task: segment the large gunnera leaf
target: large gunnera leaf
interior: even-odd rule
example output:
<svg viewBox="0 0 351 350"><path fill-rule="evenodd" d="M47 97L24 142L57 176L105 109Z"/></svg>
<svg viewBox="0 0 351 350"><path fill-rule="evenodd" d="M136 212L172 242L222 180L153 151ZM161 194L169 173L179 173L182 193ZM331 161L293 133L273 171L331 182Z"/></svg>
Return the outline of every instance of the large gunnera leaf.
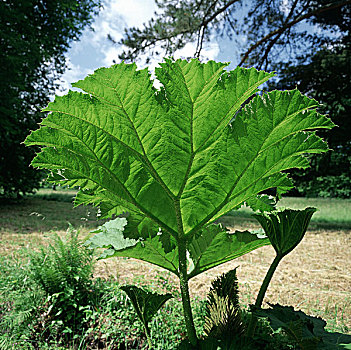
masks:
<svg viewBox="0 0 351 350"><path fill-rule="evenodd" d="M258 211L269 207L261 195L262 191L275 187L280 194L292 187L286 171L292 168L306 168L309 164L304 154L325 152L329 147L312 131L321 128L329 129L333 127L332 121L316 112L319 103L304 96L297 90L257 94L259 86L274 74L239 67L230 72L223 69L227 64L211 61L202 65L198 60L165 60L155 72L161 88L155 89L148 69L138 70L135 64L118 64L108 68L102 68L73 85L84 92L70 91L67 95L57 98L44 110L51 113L42 121L40 129L33 132L25 141L26 145L40 145L43 149L32 162L33 166L51 170L50 180L58 184L78 186L81 190L77 197L77 204L91 203L99 206L103 217L128 213L127 222L132 221L135 231L125 231L125 238L137 239L141 233L146 247L147 238L165 250L169 252L170 236L178 242L186 240L188 246L200 235L213 234L213 230L206 228L224 214L246 202ZM218 265L222 260L217 258L214 265L207 259L216 255L212 246L212 253L194 263L196 274L207 266ZM230 238L218 229L215 246L227 243ZM193 249L192 261L207 255ZM226 259L236 256L235 252L222 252ZM159 228L164 236L157 236ZM142 248L143 240L136 244ZM131 245L124 250L134 250ZM203 249L210 247L206 243Z"/></svg>

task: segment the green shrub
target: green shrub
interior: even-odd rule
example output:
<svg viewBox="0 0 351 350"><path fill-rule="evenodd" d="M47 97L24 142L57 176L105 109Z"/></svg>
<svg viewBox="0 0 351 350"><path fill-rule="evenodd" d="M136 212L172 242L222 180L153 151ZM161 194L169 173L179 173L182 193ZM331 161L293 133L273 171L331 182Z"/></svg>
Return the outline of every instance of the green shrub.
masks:
<svg viewBox="0 0 351 350"><path fill-rule="evenodd" d="M23 349L26 349L26 340L30 338L33 327L39 314L37 310L43 299L44 295L34 284L32 280L28 277L29 271L28 264L28 258L25 251L19 251L20 258L15 255L8 257L0 257L0 350L18 349L21 348L19 344L23 344Z"/></svg>
<svg viewBox="0 0 351 350"><path fill-rule="evenodd" d="M49 323L56 326L56 331L65 334L74 334L84 326L85 313L90 309L97 306L101 292L96 287L93 281L93 252L86 249L78 238L78 232L70 229L65 240L61 239L57 234L53 235L51 244L46 248L42 247L39 251L31 254L29 267L32 279L44 294L46 298L46 302L43 309L42 317L43 329Z"/></svg>

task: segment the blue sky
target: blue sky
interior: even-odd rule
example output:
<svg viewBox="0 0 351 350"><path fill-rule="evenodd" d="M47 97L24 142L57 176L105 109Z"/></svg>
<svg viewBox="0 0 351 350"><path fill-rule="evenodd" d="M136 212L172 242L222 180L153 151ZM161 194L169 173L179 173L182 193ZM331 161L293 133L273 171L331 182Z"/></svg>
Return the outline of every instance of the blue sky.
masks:
<svg viewBox="0 0 351 350"><path fill-rule="evenodd" d="M60 80L60 91L56 94L64 94L71 88L70 84L82 78L91 73L96 69L103 66L107 67L113 64L113 60L118 61L118 54L123 51L123 47L113 44L106 38L109 33L118 42L122 37L125 27L135 26L140 27L151 18L157 8L155 4L154 0L103 0L104 7L94 21L91 27L95 30L86 29L83 33L79 41L73 43L67 54L68 62L68 69ZM225 45L225 42L213 40L211 43L205 45L202 54L205 59L215 59L223 61L233 60L236 52L232 50L232 46ZM185 48L177 52L175 57L185 57L193 55L195 51L195 44L188 43ZM151 66L157 65L157 61L152 61Z"/></svg>
<svg viewBox="0 0 351 350"><path fill-rule="evenodd" d="M123 47L112 43L106 38L109 33L118 42L122 37L124 32L124 28L133 26L140 27L152 17L157 8L154 0L103 0L103 8L93 22L92 27L95 30L86 29L83 33L79 41L73 42L70 49L67 54L68 69L60 80L60 88L56 93L60 95L64 94L71 88L71 84L91 73L96 69L100 67L110 67L115 59L118 63L118 54L123 51ZM202 60L213 59L224 62L232 62L230 68L234 68L238 63L239 52L242 48L238 47L227 39L213 38L210 43L205 43L202 52ZM195 53L196 47L196 43L189 43L182 49L175 53L175 58L182 57L190 57ZM281 4L283 11L289 11L289 0L282 0ZM151 62L151 70L159 63L155 60Z"/></svg>

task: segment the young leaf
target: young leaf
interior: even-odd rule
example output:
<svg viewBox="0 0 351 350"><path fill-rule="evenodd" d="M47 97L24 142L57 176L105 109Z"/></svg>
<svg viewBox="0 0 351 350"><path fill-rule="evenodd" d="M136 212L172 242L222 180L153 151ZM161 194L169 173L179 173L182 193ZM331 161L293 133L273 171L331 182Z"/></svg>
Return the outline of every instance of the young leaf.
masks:
<svg viewBox="0 0 351 350"><path fill-rule="evenodd" d="M125 238L123 234L124 226L128 225L127 224L127 218L118 218L118 219L110 221L101 226L96 230L91 232L96 234L93 237L89 239L84 243L93 249L96 248L103 248L124 249L128 247L135 246L138 241L134 239Z"/></svg>
<svg viewBox="0 0 351 350"><path fill-rule="evenodd" d="M252 216L256 218L263 228L277 254L282 257L290 252L300 243L304 236L312 216L318 209L309 207L303 210L297 210L287 209L266 213L253 214Z"/></svg>
<svg viewBox="0 0 351 350"><path fill-rule="evenodd" d="M139 226L133 225L133 221L125 218L117 218L104 224L94 231L95 235L87 240L85 244L91 248L107 248L99 258L106 258L114 256L127 257L139 259L162 267L178 275L178 253L174 239L171 235L159 231L157 227L153 226L148 222L142 226L143 221L138 220ZM136 240L129 237L139 236L141 238ZM146 218L144 221L148 221Z"/></svg>
<svg viewBox="0 0 351 350"><path fill-rule="evenodd" d="M120 287L129 297L138 316L144 326L145 330L149 342L150 350L151 348L151 343L149 327L148 325L149 323L157 312L167 301L173 297L171 294L161 294L149 292L142 289L136 286L126 285L121 287Z"/></svg>
<svg viewBox="0 0 351 350"><path fill-rule="evenodd" d="M172 298L172 295L168 293L166 294L160 294L156 293L148 292L136 286L127 285L120 287L128 296L131 300L134 307L140 319L144 324L150 322L158 310L163 306L165 302Z"/></svg>
<svg viewBox="0 0 351 350"><path fill-rule="evenodd" d="M193 277L209 269L239 257L265 245L270 245L269 239L265 236L261 238L256 234L248 231L241 231L229 232L220 225L216 225L212 224L207 227L198 234L194 236L189 245L189 252L194 266L192 270L189 271L189 278Z"/></svg>
<svg viewBox="0 0 351 350"><path fill-rule="evenodd" d="M255 308L260 308L262 304L267 289L275 271L283 257L293 250L301 241L305 234L312 216L317 209L315 208L307 208L303 210L282 209L266 213L252 214L259 221L270 241L276 252L276 256L271 264L269 269L267 272L259 291L255 304ZM253 336L256 325L256 318L253 314L248 329L249 336Z"/></svg>
<svg viewBox="0 0 351 350"><path fill-rule="evenodd" d="M244 329L241 317L241 312L240 312L238 284L236 274L236 268L224 274L212 281L211 287L207 299L205 319L204 330L206 336L218 339L231 338L237 337L243 333Z"/></svg>

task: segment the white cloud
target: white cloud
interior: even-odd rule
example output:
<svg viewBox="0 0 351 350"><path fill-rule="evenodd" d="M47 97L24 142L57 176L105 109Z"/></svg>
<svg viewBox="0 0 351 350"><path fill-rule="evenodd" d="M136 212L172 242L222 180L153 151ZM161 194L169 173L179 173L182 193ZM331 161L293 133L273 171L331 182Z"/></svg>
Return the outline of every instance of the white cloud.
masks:
<svg viewBox="0 0 351 350"><path fill-rule="evenodd" d="M118 55L124 50L123 46L114 44L107 37L109 33L116 42L121 39L124 33L124 28L133 26L141 28L154 14L157 8L154 0L104 0L103 7L92 25L94 32L90 29L86 29L83 33L79 41L73 43L67 55L68 59L68 69L59 81L62 81L60 90L66 91L71 87L71 83L78 80L91 73L96 69L102 66L108 66L112 65L114 60L118 62ZM214 37L211 43L206 43L202 51L201 60L215 59L220 50L217 42ZM176 52L175 57L189 57L193 56L196 50L196 45L193 43L188 43L183 49ZM158 65L160 58L153 58L148 66L151 71ZM140 68L146 67L146 63L139 63ZM58 94L62 94L62 91L58 91Z"/></svg>
<svg viewBox="0 0 351 350"><path fill-rule="evenodd" d="M291 7L291 3L290 5L289 0L282 0L280 4L280 9L286 16L289 14Z"/></svg>
<svg viewBox="0 0 351 350"><path fill-rule="evenodd" d="M68 69L60 80L60 90L66 91L72 86L69 84L82 78L87 74L92 72L100 66L109 66L113 64L113 60L118 61L118 56L124 48L111 42L107 37L109 33L117 43L122 37L124 32L124 28L134 26L141 27L143 23L148 21L151 17L156 9L155 0L105 0L103 4L103 8L95 19L92 25L93 30L89 29L84 30L79 41L73 42L67 55L68 63ZM58 94L62 94L62 91L57 91Z"/></svg>
<svg viewBox="0 0 351 350"><path fill-rule="evenodd" d="M89 74L93 73L94 69L88 68L83 67L77 64L73 64L68 58L67 65L67 70L62 76L60 80L61 85L59 90L55 91L57 95L63 95L69 90L70 90L74 89L71 84L78 81L78 80L82 79Z"/></svg>
<svg viewBox="0 0 351 350"><path fill-rule="evenodd" d="M148 21L153 15L157 8L154 0L109 0L110 4L109 9L112 17L118 15L122 16L129 27L133 26L137 27L141 27L143 23Z"/></svg>
<svg viewBox="0 0 351 350"><path fill-rule="evenodd" d="M102 64L105 66L110 66L115 63L113 62L118 60L118 56L121 52L122 51L120 47L114 47L116 46L108 48L104 51L104 57L102 61Z"/></svg>
<svg viewBox="0 0 351 350"><path fill-rule="evenodd" d="M209 60L213 60L216 58L220 51L218 43L212 37L212 40L208 43L204 43L204 45L201 52L201 60L204 61ZM196 52L196 43L187 43L183 48L175 52L174 57L175 59L182 58L193 57L195 52Z"/></svg>

